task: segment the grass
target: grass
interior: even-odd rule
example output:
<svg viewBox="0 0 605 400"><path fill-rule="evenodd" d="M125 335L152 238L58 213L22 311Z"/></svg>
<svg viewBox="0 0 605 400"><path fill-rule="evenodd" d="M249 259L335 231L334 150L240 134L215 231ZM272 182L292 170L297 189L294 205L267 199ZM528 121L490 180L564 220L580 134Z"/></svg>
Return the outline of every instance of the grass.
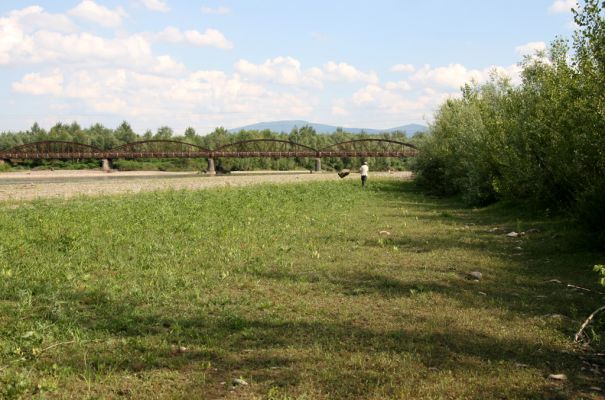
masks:
<svg viewBox="0 0 605 400"><path fill-rule="evenodd" d="M594 375L582 370L581 350L571 340L581 321L602 302L592 265L603 262L604 254L591 251L581 233L575 231L569 221L531 217L506 208L464 209L458 202L426 198L409 183L374 180L365 191L352 181L197 191L172 191L120 196L0 204L0 398L217 398L318 399L599 398L587 388L599 384ZM501 233L538 227L541 231L514 240ZM480 283L465 279L465 273L476 270L484 274ZM569 379L563 383L547 379L548 374L565 373ZM231 380L241 377L250 384L232 389ZM592 292L568 290L565 283L588 287ZM495 226L504 229L499 233L489 232Z"/></svg>

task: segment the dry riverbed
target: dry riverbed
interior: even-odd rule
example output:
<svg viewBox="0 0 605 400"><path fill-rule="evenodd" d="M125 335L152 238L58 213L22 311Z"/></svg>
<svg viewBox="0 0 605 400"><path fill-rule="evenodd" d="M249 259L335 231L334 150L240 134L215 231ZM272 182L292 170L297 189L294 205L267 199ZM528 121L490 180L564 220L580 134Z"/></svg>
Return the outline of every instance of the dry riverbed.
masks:
<svg viewBox="0 0 605 400"><path fill-rule="evenodd" d="M318 173L265 171L246 173L233 173L228 175L208 176L199 173L191 172L126 171L122 172L117 171L106 173L99 170L70 170L46 171L32 171L0 173L0 201L15 200L29 200L39 198L67 198L80 195L91 196L172 189L177 190L196 190L214 187L243 186L261 183L282 183L332 180L336 181L341 180L335 172L328 172ZM410 179L410 172L379 172L371 174L370 180L375 177L389 177L395 179ZM359 179L359 174L353 174L343 179Z"/></svg>

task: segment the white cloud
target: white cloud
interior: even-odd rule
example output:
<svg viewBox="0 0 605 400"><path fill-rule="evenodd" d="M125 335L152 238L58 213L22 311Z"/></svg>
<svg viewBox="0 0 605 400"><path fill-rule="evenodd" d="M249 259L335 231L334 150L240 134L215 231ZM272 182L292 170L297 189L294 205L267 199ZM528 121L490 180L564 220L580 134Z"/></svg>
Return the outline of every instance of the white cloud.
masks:
<svg viewBox="0 0 605 400"><path fill-rule="evenodd" d="M233 124L245 124L257 119L274 119L281 115L296 117L307 117L317 101L307 93L292 93L288 91L272 90L257 83L246 81L237 74L227 74L221 71L199 71L171 76L163 76L152 73L137 72L126 68L113 68L90 68L79 70L54 71L46 74L27 74L20 81L13 83L13 91L37 95L52 95L63 104L70 104L69 100L76 100L79 107L85 106L83 113L94 113L113 114L119 119L128 118L137 121L151 121L156 127L166 123L167 117L177 125L180 121L186 125L197 122L219 126L225 124L224 116L228 114ZM162 59L165 64L172 65L172 60Z"/></svg>
<svg viewBox="0 0 605 400"><path fill-rule="evenodd" d="M45 12L41 6L31 6L20 10L14 10L8 13L8 18L18 24L23 31L29 33L41 29L47 29L62 32L74 32L77 28L75 24L66 16L62 14L53 14Z"/></svg>
<svg viewBox="0 0 605 400"><path fill-rule="evenodd" d="M147 8L154 11L164 12L168 12L170 9L166 2L162 0L139 0L140 3Z"/></svg>
<svg viewBox="0 0 605 400"><path fill-rule="evenodd" d="M181 63L176 62L173 58L167 55L163 55L156 58L156 65L152 68L152 72L153 71L160 74L172 75L176 75L185 71L186 70L185 66Z"/></svg>
<svg viewBox="0 0 605 400"><path fill-rule="evenodd" d="M571 12L572 7L573 8L577 8L577 4L576 0L557 0L553 2L549 8L549 12L554 13L566 13Z"/></svg>
<svg viewBox="0 0 605 400"><path fill-rule="evenodd" d="M222 7L224 6L214 8L206 6L201 6L201 11L203 14L207 14L224 15L228 14L232 11L227 7Z"/></svg>
<svg viewBox="0 0 605 400"><path fill-rule="evenodd" d="M310 86L321 87L321 82L315 77L316 71L314 70L306 72L302 71L300 61L291 57L282 57L266 60L263 64L254 64L246 60L239 60L234 67L237 72L248 79L255 80L272 82L284 85L305 86Z"/></svg>
<svg viewBox="0 0 605 400"><path fill-rule="evenodd" d="M152 52L150 43L140 35L133 35L122 38L108 39L87 33L64 35L56 32L38 31L31 38L31 53L25 54L22 60L26 62L32 62L89 63L99 63L143 65L152 59Z"/></svg>
<svg viewBox="0 0 605 400"><path fill-rule="evenodd" d="M432 113L434 109L446 99L453 96L459 96L459 92L433 91L427 93L423 91L411 94L405 94L392 91L379 85L370 84L354 93L351 100L351 106L354 110L353 113L360 112L357 110L373 110L377 113L381 113L391 116L403 116L404 120L413 120L420 121L428 113Z"/></svg>
<svg viewBox="0 0 605 400"><path fill-rule="evenodd" d="M204 47L214 47L222 49L231 49L234 47L232 42L231 42L218 30L209 28L202 33L196 30L192 30L182 31L175 27L170 26L156 34L149 35L152 40L171 43L187 43L195 46Z"/></svg>
<svg viewBox="0 0 605 400"><path fill-rule="evenodd" d="M355 82L365 82L374 83L378 82L378 77L375 72L365 73L360 71L353 66L342 62L338 63L331 61L324 65L323 70L324 78L329 80Z"/></svg>
<svg viewBox="0 0 605 400"><path fill-rule="evenodd" d="M114 10L110 9L98 4L91 0L84 0L74 8L68 11L68 14L109 28L114 28L120 26L122 22L122 18L127 15L121 7L119 7Z"/></svg>
<svg viewBox="0 0 605 400"><path fill-rule="evenodd" d="M485 81L489 78L491 73L495 71L500 74L506 75L511 78L514 82L518 82L519 71L520 67L514 65L507 67L503 67L491 66L481 70L473 69L469 69L460 64L450 64L447 66L434 68L429 65L425 65L410 77L410 81L428 86L435 86L445 88L459 88L465 84L474 81L480 82Z"/></svg>
<svg viewBox="0 0 605 400"><path fill-rule="evenodd" d="M530 42L516 47L515 50L517 53L523 56L529 56L534 55L538 52L546 51L547 47L546 43L541 41L537 42Z"/></svg>
<svg viewBox="0 0 605 400"><path fill-rule="evenodd" d="M334 115L339 116L345 116L349 115L349 113L344 107L337 105L333 105L331 109L331 113Z"/></svg>
<svg viewBox="0 0 605 400"><path fill-rule="evenodd" d="M37 73L30 73L25 75L20 81L13 83L12 88L14 92L36 95L59 95L62 93L63 75L59 70L55 70L45 75Z"/></svg>
<svg viewBox="0 0 605 400"><path fill-rule="evenodd" d="M397 72L410 73L415 71L417 69L411 64L397 64L393 66L389 69L393 72Z"/></svg>
<svg viewBox="0 0 605 400"><path fill-rule="evenodd" d="M184 41L184 35L178 28L174 27L166 27L165 29L158 33L153 36L155 40L163 42L178 43Z"/></svg>
<svg viewBox="0 0 605 400"><path fill-rule="evenodd" d="M388 82L385 84L385 88L389 90L393 90L406 91L411 89L411 85L406 81L400 81L396 82Z"/></svg>
<svg viewBox="0 0 605 400"><path fill-rule="evenodd" d="M215 29L206 29L204 33L201 33L195 30L189 30L183 33L186 40L190 43L197 46L206 46L215 47L223 49L229 49L233 48L233 44L228 40L225 37L221 32Z"/></svg>

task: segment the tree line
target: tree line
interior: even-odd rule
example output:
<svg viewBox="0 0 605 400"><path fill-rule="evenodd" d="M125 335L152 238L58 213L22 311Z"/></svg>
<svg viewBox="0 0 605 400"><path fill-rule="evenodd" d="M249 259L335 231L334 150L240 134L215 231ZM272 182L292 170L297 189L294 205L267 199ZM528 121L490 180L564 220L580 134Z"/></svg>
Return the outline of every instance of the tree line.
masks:
<svg viewBox="0 0 605 400"><path fill-rule="evenodd" d="M513 85L509 79L494 74L484 85L473 82L463 86L461 99L448 99L437 111L429 132L419 143L420 151L413 168L416 172L418 184L439 195L460 195L470 205L484 205L501 200L523 201L552 211L569 210L590 226L602 233L601 240L605 241L605 0L587 0L573 11L577 28L571 41L558 38L551 43L548 50L525 58L522 63L521 84Z"/></svg>
<svg viewBox="0 0 605 400"><path fill-rule="evenodd" d="M125 120L114 130L97 123L85 129L75 122L70 124L58 123L48 130L43 129L36 123L26 131L0 133L0 150L5 150L23 144L48 140L68 141L91 145L101 149L106 150L137 141L154 139L165 140L174 140L197 145L210 149L216 149L225 144L254 139L276 139L294 142L318 149L334 144L357 139L381 138L405 142L418 140L418 135L410 140L404 132L397 132L378 134L352 134L340 128L330 134L319 134L310 126L295 127L288 133L279 133L268 130L241 130L237 132L231 132L220 126L207 135L199 135L191 126L181 134L177 134L168 126L159 127L155 133L149 130L142 134L137 134ZM216 169L223 172L256 170L260 169L277 170L314 169L314 160L307 158L220 158L216 160ZM114 168L122 170L135 170L144 169L173 171L180 170L203 170L207 168L207 161L203 159L151 159L147 160L113 160ZM98 160L68 161L24 160L11 167L32 168L98 168ZM370 158L366 159L375 170L385 170L390 169L401 170L408 169L407 159L389 158ZM340 170L346 168L358 168L363 160L345 157L333 157L322 160L323 169ZM12 168L5 164L4 169Z"/></svg>

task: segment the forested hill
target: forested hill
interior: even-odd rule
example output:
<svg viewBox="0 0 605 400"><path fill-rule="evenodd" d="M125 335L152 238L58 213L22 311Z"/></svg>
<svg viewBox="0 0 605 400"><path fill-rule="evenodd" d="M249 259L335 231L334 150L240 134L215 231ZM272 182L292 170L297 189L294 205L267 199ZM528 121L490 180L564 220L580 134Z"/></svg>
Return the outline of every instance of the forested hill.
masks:
<svg viewBox="0 0 605 400"><path fill-rule="evenodd" d="M330 125L314 123L302 120L285 120L279 121L262 122L228 130L231 132L238 132L241 130L268 130L279 133L288 133L297 128L301 128L307 126L312 128L318 133L333 133L340 130L355 134L363 133L373 134L399 132L404 132L409 136L429 130L426 126L418 124L409 124L392 128L384 129L355 128L341 127Z"/></svg>

